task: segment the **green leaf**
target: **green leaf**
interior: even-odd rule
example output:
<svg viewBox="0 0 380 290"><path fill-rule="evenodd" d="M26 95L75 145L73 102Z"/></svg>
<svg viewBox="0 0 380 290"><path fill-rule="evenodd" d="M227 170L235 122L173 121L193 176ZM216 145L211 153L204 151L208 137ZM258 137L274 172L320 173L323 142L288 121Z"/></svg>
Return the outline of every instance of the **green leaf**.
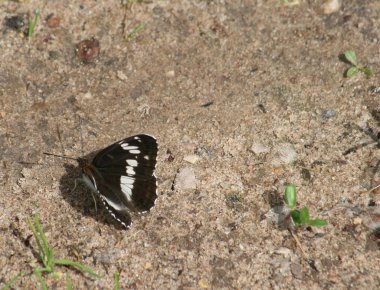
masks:
<svg viewBox="0 0 380 290"><path fill-rule="evenodd" d="M285 189L284 199L285 203L290 209L294 209L296 205L296 186L293 184L288 184Z"/></svg>
<svg viewBox="0 0 380 290"><path fill-rule="evenodd" d="M347 61L348 61L355 66L357 66L357 60L356 53L354 51L350 50L349 51L345 51L344 54L345 57Z"/></svg>
<svg viewBox="0 0 380 290"><path fill-rule="evenodd" d="M328 222L326 220L320 219L312 219L314 220L310 220L309 223L311 226L320 227L328 225Z"/></svg>
<svg viewBox="0 0 380 290"><path fill-rule="evenodd" d="M361 69L368 77L372 76L373 72L372 71L369 67L364 67Z"/></svg>
<svg viewBox="0 0 380 290"><path fill-rule="evenodd" d="M358 73L359 69L355 66L354 66L350 68L346 71L346 74L345 72L346 77L351 77Z"/></svg>
<svg viewBox="0 0 380 290"><path fill-rule="evenodd" d="M310 217L309 216L309 211L307 207L303 207L300 211L300 218L301 224L308 224L309 222Z"/></svg>
<svg viewBox="0 0 380 290"><path fill-rule="evenodd" d="M301 223L300 215L300 211L298 210L292 210L290 213L293 221L296 226L300 225Z"/></svg>
<svg viewBox="0 0 380 290"><path fill-rule="evenodd" d="M93 270L86 266L78 262L76 262L66 259L57 259L52 261L57 265L70 266L76 268L76 269L81 271L86 272L95 277L100 277L100 275L96 274Z"/></svg>

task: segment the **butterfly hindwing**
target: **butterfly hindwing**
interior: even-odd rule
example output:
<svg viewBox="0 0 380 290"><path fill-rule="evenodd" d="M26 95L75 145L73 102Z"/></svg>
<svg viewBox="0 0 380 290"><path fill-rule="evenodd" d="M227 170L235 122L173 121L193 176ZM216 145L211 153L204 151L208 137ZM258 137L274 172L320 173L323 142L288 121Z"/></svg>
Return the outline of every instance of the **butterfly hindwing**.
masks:
<svg viewBox="0 0 380 290"><path fill-rule="evenodd" d="M111 203L111 199L102 195L100 195L102 201L104 205L109 212L112 216L114 218L121 223L124 227L129 228L132 222L131 215L130 215L128 207L123 205L121 206L117 203Z"/></svg>

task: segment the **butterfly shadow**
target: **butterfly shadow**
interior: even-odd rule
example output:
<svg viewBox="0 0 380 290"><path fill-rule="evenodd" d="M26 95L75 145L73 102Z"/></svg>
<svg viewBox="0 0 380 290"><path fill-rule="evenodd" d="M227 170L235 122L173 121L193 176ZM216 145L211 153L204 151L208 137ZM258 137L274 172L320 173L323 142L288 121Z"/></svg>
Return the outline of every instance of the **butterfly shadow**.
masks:
<svg viewBox="0 0 380 290"><path fill-rule="evenodd" d="M92 192L84 183L81 178L81 169L79 166L75 166L72 164L66 163L62 166L64 166L66 172L61 178L59 184L60 191L64 200L71 206L79 213L84 216L93 218L93 219L106 225L111 225L117 229L125 229L118 223L114 222L114 219L110 218L108 213L102 203L97 196L97 194ZM96 206L94 202L94 198L96 202Z"/></svg>

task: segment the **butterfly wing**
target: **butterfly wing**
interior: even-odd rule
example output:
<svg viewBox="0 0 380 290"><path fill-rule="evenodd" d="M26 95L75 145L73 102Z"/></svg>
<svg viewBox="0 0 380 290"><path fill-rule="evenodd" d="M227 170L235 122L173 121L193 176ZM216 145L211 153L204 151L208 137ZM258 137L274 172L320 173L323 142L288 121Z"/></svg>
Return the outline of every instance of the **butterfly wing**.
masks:
<svg viewBox="0 0 380 290"><path fill-rule="evenodd" d="M105 204L112 215L117 219L128 226L130 223L130 216L129 211L136 211L141 212L148 211L154 204L157 197L156 190L157 186L154 171L155 170L158 147L155 137L147 135L135 135L119 141L100 151L94 158L91 164L93 174L96 184L96 188Z"/></svg>

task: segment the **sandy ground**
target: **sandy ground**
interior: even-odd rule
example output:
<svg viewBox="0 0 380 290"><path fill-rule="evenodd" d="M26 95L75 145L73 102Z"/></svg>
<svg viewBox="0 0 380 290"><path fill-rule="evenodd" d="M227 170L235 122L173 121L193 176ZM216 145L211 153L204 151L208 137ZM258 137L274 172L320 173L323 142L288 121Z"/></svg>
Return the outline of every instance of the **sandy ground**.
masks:
<svg viewBox="0 0 380 290"><path fill-rule="evenodd" d="M128 6L116 1L31 1L24 3L1 1L0 76L0 287L22 270L26 275L14 283L14 289L39 289L39 283L31 272L39 265L35 253L37 247L26 222L27 217L39 213L48 240L54 248L56 256L84 263L103 276L97 279L66 268L56 268L63 276L45 276L49 289L65 289L67 272L75 289L112 289L114 271L121 270L120 285L122 289L228 289L272 288L325 289L375 289L380 287L379 238L373 231L376 226L377 194L362 193L380 183L377 167L380 153L376 146L368 146L346 155L345 150L372 139L363 131L379 132L380 93L379 78L380 2L346 0L336 13L325 14L319 1L302 1L299 5L285 6L281 0L205 1L144 1ZM82 155L80 120L83 121L83 146L86 154L133 134L145 132L157 137L160 148L157 167L158 195L156 206L147 214L134 220L133 227L128 231L121 229L102 207L96 213L90 191L81 183L73 193L74 180L81 174L75 162L42 155L45 151L77 157ZM300 206L307 205L312 216L327 219L330 224L323 228L298 230L297 235L307 255L315 261L317 272L309 266L292 236L276 222L276 209L287 182L297 184ZM371 79L360 73L352 78L344 78L343 73L350 66L340 60L339 55L348 48L356 51L360 62L372 68L375 74ZM6 20L15 15L31 14L37 6L42 10L41 19L30 41L23 33L27 25L20 24L18 30L8 26ZM76 43L93 36L99 41L100 49L98 56L84 63L75 54ZM177 172L185 170L196 176L187 188L174 186ZM58 27L49 27L46 18L51 13L61 18ZM134 35L129 34L142 24L143 28Z"/></svg>

